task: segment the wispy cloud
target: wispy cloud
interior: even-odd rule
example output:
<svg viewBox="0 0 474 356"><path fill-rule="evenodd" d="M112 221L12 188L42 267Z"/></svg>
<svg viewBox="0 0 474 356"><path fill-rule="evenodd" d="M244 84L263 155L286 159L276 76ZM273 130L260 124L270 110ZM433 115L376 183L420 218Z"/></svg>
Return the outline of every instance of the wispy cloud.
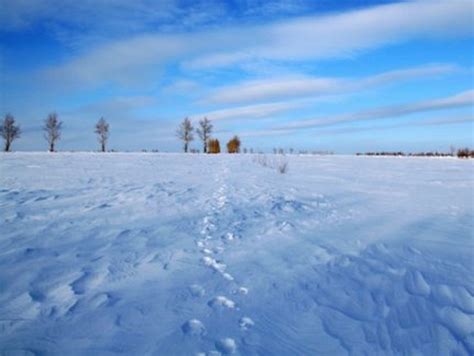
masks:
<svg viewBox="0 0 474 356"><path fill-rule="evenodd" d="M236 85L226 86L215 90L204 99L208 102L222 104L252 102L309 96L318 96L359 91L366 89L388 84L424 77L451 73L459 69L453 65L443 65L428 65L417 67L386 72L376 75L358 79L340 78L321 78L304 76L292 77L275 78L247 81Z"/></svg>
<svg viewBox="0 0 474 356"><path fill-rule="evenodd" d="M338 135L351 134L375 131L382 131L398 129L409 128L433 126L442 126L474 123L474 118L470 117L449 118L443 117L444 118L418 120L414 121L398 123L397 124L369 126L363 127L352 127L334 128L330 128L319 130L312 134L319 136Z"/></svg>
<svg viewBox="0 0 474 356"><path fill-rule="evenodd" d="M94 115L98 115L109 117L120 117L122 118L127 117L132 114L134 110L146 108L156 104L156 98L149 96L139 95L141 96L120 96L92 103L67 112L65 114Z"/></svg>
<svg viewBox="0 0 474 356"><path fill-rule="evenodd" d="M163 0L159 1L147 0L112 0L83 0L79 1L71 0L0 0L0 31L9 32L28 30L38 25L53 35L66 46L80 49L92 45L96 45L110 40L152 31L169 32L179 30L188 30L204 26L220 18L225 18L225 8L222 4L216 3L212 6L208 6L204 1L197 0L185 6L178 0Z"/></svg>
<svg viewBox="0 0 474 356"><path fill-rule="evenodd" d="M303 106L304 102L292 101L286 102L270 103L242 106L206 112L205 113L197 114L191 116L192 119L199 119L203 117L208 117L210 120L215 121L235 119L252 119L263 118L279 114Z"/></svg>
<svg viewBox="0 0 474 356"><path fill-rule="evenodd" d="M128 83L131 78L138 78L142 81L157 81L157 77L149 74L171 61L190 69L212 69L234 65L240 65L257 60L284 61L300 61L339 57L352 56L360 51L414 39L448 37L452 35L473 35L471 10L472 2L463 0L435 2L419 1L387 5L335 15L307 17L258 26L233 27L212 31L172 34L147 34L112 42L82 54L68 62L45 72L46 78L86 85L96 85L111 81L117 83Z"/></svg>
<svg viewBox="0 0 474 356"><path fill-rule="evenodd" d="M248 33L241 32L242 36L251 36L252 42L248 46L234 50L225 47L214 53L202 56L188 63L192 68L220 67L258 59L287 60L307 60L354 56L358 51L379 47L383 45L402 42L409 39L432 38L463 34L472 34L472 2L463 0L456 1L416 1L380 6L358 11L354 11L336 15L309 17L287 21L253 29Z"/></svg>
<svg viewBox="0 0 474 356"><path fill-rule="evenodd" d="M455 125L462 124L474 124L474 117L463 116L461 117L446 117L431 119L416 120L394 124L373 125L360 127L356 127L350 126L337 128L325 127L318 127L318 130L311 133L312 136L326 136L350 134L375 131L383 131L404 128L435 126ZM291 135L295 132L293 129L263 129L261 130L255 130L243 132L240 136L244 137L261 137Z"/></svg>
<svg viewBox="0 0 474 356"><path fill-rule="evenodd" d="M282 130L294 129L292 130L313 128L334 125L342 123L346 123L369 120L377 120L391 118L395 118L418 113L455 108L474 106L474 90L469 90L452 96L435 99L382 107L351 113L313 119L294 121L278 128Z"/></svg>
<svg viewBox="0 0 474 356"><path fill-rule="evenodd" d="M189 95L194 96L202 89L200 84L196 81L187 79L178 79L170 84L164 88L163 87L163 92L167 93L176 94Z"/></svg>

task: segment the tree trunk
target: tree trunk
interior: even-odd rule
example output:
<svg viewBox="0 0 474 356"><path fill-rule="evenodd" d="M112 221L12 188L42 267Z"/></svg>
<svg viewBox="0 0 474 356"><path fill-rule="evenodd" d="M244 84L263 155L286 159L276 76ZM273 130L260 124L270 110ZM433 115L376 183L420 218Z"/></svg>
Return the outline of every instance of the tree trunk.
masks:
<svg viewBox="0 0 474 356"><path fill-rule="evenodd" d="M102 152L105 152L105 143L103 143L101 144Z"/></svg>
<svg viewBox="0 0 474 356"><path fill-rule="evenodd" d="M203 152L206 153L207 153L207 142L204 143Z"/></svg>
<svg viewBox="0 0 474 356"><path fill-rule="evenodd" d="M10 150L10 142L7 140L5 144L5 152L9 152Z"/></svg>
<svg viewBox="0 0 474 356"><path fill-rule="evenodd" d="M49 150L50 152L54 152L54 143L50 143L50 147Z"/></svg>
<svg viewBox="0 0 474 356"><path fill-rule="evenodd" d="M184 152L187 153L188 151L188 144L186 141L184 147Z"/></svg>

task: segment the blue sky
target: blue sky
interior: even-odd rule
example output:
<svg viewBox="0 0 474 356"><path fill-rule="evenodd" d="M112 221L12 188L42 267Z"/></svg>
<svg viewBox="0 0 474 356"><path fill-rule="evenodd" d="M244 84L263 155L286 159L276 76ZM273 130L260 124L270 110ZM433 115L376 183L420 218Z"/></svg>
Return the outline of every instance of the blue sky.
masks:
<svg viewBox="0 0 474 356"><path fill-rule="evenodd" d="M12 146L16 150L46 150L47 146L41 131L42 121L54 110L65 124L58 150L91 150L99 148L93 132L94 123L103 115L111 126L110 147L119 150L159 149L163 151L178 151L182 146L175 136L176 125L187 115L195 122L206 115L214 124L216 137L223 141L238 133L245 147L269 151L274 147L314 150L329 150L341 153L387 150L417 151L430 150L448 151L450 146L473 146L474 95L473 56L473 2L468 0L377 1L281 0L260 1L96 0L73 1L65 0L0 0L0 48L1 112L13 114L22 127L22 137ZM196 140L192 146L199 149L202 145Z"/></svg>

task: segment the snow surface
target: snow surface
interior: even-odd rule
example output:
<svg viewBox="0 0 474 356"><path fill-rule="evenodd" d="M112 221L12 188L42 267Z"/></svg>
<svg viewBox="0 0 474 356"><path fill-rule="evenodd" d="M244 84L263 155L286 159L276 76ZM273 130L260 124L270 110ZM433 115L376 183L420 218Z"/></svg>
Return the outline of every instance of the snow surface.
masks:
<svg viewBox="0 0 474 356"><path fill-rule="evenodd" d="M288 156L289 170L285 175L257 163L250 155L219 156L167 154L16 153L0 155L0 355L64 354L255 355L422 354L429 355L474 354L474 267L473 204L474 166L471 161L444 159L325 156Z"/></svg>

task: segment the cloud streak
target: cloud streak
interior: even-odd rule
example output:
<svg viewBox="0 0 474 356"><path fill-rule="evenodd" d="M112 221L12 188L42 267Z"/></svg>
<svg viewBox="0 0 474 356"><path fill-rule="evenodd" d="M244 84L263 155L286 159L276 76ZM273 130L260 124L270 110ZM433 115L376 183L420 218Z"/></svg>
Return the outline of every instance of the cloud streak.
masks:
<svg viewBox="0 0 474 356"><path fill-rule="evenodd" d="M455 35L472 34L472 5L470 1L458 0L460 1L418 1L379 6L363 10L349 12L336 15L309 17L287 21L253 29L248 33L242 35L250 35L253 40L251 45L233 51L225 48L218 53L212 53L190 61L189 65L194 68L219 67L257 59L266 59L287 61L323 59L353 56L359 51L371 49L388 44L398 43L412 39L448 37Z"/></svg>
<svg viewBox="0 0 474 356"><path fill-rule="evenodd" d="M211 103L224 104L252 102L309 96L320 96L359 91L376 87L414 79L424 77L433 76L451 73L459 69L453 65L424 65L426 66L391 71L359 79L333 78L323 78L303 76L295 77L274 78L270 79L248 81L234 85L219 88L207 96L204 100Z"/></svg>
<svg viewBox="0 0 474 356"><path fill-rule="evenodd" d="M269 103L243 106L212 111L194 115L191 116L191 119L198 119L205 117L213 121L229 120L234 119L253 119L264 118L286 112L300 107L304 105L304 102L291 101L289 102Z"/></svg>
<svg viewBox="0 0 474 356"><path fill-rule="evenodd" d="M472 5L471 1L459 0L457 1L418 1L379 6L363 10L353 11L335 15L306 17L257 26L233 27L212 31L172 34L146 34L112 42L83 54L66 63L45 71L45 77L56 80L65 80L84 85L98 85L104 82L112 82L125 83L131 76L154 81L158 78L149 75L151 68L164 67L166 63L173 62L178 63L186 70L205 70L245 64L256 60L285 61L293 62L353 56L362 51L376 48L389 44L424 38L447 38L451 36L468 36L473 34L471 11Z"/></svg>
<svg viewBox="0 0 474 356"><path fill-rule="evenodd" d="M403 104L387 106L357 112L314 119L294 121L277 129L286 130L291 129L295 130L321 127L334 125L342 123L347 123L359 121L374 120L378 120L390 118L395 118L425 112L465 107L474 107L474 90L469 90L452 96Z"/></svg>
<svg viewBox="0 0 474 356"><path fill-rule="evenodd" d="M376 126L364 127L355 127L335 128L324 130L318 131L317 134L324 135L351 134L359 132L381 131L388 130L417 127L435 126L454 125L461 124L474 123L474 118L470 117L461 117L459 118L442 118L400 123L391 125Z"/></svg>

